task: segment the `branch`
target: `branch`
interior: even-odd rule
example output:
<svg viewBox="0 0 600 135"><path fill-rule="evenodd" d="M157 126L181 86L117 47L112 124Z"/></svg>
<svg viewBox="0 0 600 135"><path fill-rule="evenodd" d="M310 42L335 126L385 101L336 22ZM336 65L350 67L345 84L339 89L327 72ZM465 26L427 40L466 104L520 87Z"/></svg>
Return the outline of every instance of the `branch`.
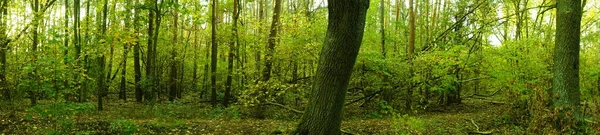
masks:
<svg viewBox="0 0 600 135"><path fill-rule="evenodd" d="M465 80L458 81L462 83L467 82L474 81L478 80L492 78L489 76L485 76L487 77L481 77L473 78Z"/></svg>
<svg viewBox="0 0 600 135"><path fill-rule="evenodd" d="M365 99L368 98L375 96L375 95L380 93L384 90L382 89L380 89L380 90L371 94L367 95L363 97L350 102L345 104L344 106L347 106L354 103Z"/></svg>
<svg viewBox="0 0 600 135"><path fill-rule="evenodd" d="M28 25L27 23L26 27L19 32L15 38L14 36L14 40L9 39L8 41L10 42L11 41L18 40L21 36L22 35L26 32L33 23L36 22L35 20L40 18L36 18L37 15L35 15L33 21L31 21ZM57 0L53 0L49 1L46 5L45 4L41 11L38 12L42 14L45 13L48 8L54 4Z"/></svg>
<svg viewBox="0 0 600 135"><path fill-rule="evenodd" d="M274 105L288 110L296 113L302 114L305 112L303 111L297 110L293 108L280 104L272 102L267 102L263 104L270 105Z"/></svg>
<svg viewBox="0 0 600 135"><path fill-rule="evenodd" d="M475 123L473 119L470 119L471 124L472 124L476 127L476 131L471 131L468 133L473 134L478 134L487 135L492 134L492 131L481 131L479 130L479 126Z"/></svg>

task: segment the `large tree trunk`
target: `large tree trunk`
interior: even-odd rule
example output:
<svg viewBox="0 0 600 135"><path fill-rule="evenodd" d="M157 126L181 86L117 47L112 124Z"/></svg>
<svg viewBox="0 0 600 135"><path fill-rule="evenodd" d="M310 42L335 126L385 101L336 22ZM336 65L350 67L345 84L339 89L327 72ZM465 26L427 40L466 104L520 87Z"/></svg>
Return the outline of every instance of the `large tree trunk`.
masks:
<svg viewBox="0 0 600 135"><path fill-rule="evenodd" d="M345 98L347 86L349 82L353 69L354 64L359 51L363 36L366 16L366 12L369 6L369 0L328 0L328 9L329 13L327 33L324 46L322 48L316 75L313 84L312 93L307 110L304 114L301 121L296 130L296 134L309 135L339 135L342 117L342 110Z"/></svg>
<svg viewBox="0 0 600 135"><path fill-rule="evenodd" d="M559 117L559 121L570 123L568 124L558 124L557 130L559 130L565 126L568 126L582 120L579 110L580 102L579 70L580 36L580 29L582 12L581 4L581 0L558 0L557 5L556 32L555 39L554 60L553 73L552 94L556 96L553 101L554 106L564 114ZM574 114L569 116L565 113L569 113ZM573 116L577 120L573 121Z"/></svg>
<svg viewBox="0 0 600 135"><path fill-rule="evenodd" d="M218 46L216 37L217 23L217 0L213 0L212 2L212 6L211 31L211 78L211 105L214 107L218 106L217 105L217 95L216 80L217 60Z"/></svg>

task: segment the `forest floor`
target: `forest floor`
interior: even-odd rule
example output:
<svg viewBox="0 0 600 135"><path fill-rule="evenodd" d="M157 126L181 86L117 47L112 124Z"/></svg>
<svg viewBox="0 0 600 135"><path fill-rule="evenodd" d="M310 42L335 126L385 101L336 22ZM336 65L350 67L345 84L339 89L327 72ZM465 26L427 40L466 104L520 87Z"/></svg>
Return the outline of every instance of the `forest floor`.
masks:
<svg viewBox="0 0 600 135"><path fill-rule="evenodd" d="M100 112L94 111L85 112L84 107L74 107L63 112L41 108L36 109L6 105L0 110L0 134L49 134L53 133L64 134L190 134L288 134L296 127L300 114L287 113L287 116L282 115L280 119L262 119L242 118L239 110L221 109L211 109L206 105L165 104L155 105L160 107L148 107L144 105L114 101L105 106L105 111ZM349 134L469 134L473 133L514 134L525 129L507 123L505 119L511 105L476 99L466 99L460 104L443 107L430 108L426 111L413 116L402 115L378 118L348 118L342 122L342 131ZM77 113L79 111L84 113Z"/></svg>

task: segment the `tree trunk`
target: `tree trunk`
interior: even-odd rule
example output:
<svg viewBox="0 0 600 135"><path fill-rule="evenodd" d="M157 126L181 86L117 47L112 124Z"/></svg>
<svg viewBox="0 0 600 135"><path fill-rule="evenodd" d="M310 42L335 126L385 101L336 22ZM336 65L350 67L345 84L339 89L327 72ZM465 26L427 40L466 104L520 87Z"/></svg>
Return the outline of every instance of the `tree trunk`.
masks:
<svg viewBox="0 0 600 135"><path fill-rule="evenodd" d="M149 85L151 86L146 86L147 89L145 90L144 97L146 101L148 101L153 102L155 97L153 91L154 87L158 87L158 85L153 83L156 78L152 78L154 77L154 54L154 42L155 42L153 37L155 36L154 33L155 13L155 12L151 10L149 11L148 12L148 38L147 45L146 66L146 78L149 79L145 81L149 82L144 84ZM151 6L149 7L154 7L156 1L152 0L148 0L146 4L150 4Z"/></svg>
<svg viewBox="0 0 600 135"><path fill-rule="evenodd" d="M212 5L211 32L211 82L211 105L214 107L218 106L217 105L217 95L216 80L217 60L218 46L216 37L217 25L217 0L212 0Z"/></svg>
<svg viewBox="0 0 600 135"><path fill-rule="evenodd" d="M134 46L134 76L135 94L136 102L141 103L143 99L143 91L141 88L140 83L142 75L140 61L140 50L141 52L140 44L139 40L137 40ZM139 9L135 7L134 12L134 25L133 23L135 33L135 37L139 39L139 34L138 30L139 30L138 26L139 16ZM135 5L139 4L139 0L136 0L134 5Z"/></svg>
<svg viewBox="0 0 600 135"><path fill-rule="evenodd" d="M561 130L565 126L571 126L582 120L582 116L580 114L580 100L579 68L580 38L580 31L582 11L581 8L581 0L559 0L557 3L556 33L555 42L554 57L553 76L552 91L553 95L556 95L553 101L554 106L563 113L558 119L562 122L567 122L567 124L558 124L557 130ZM567 116L567 113L571 113L571 116Z"/></svg>
<svg viewBox="0 0 600 135"><path fill-rule="evenodd" d="M81 59L80 61L81 49L82 49L81 44L80 23L80 0L74 0L73 13L73 20L74 18L73 25L73 45L75 48L75 64L77 67L81 67ZM85 84L78 82L76 87L77 94L78 98L78 102L83 102L83 89L79 87ZM79 80L80 76L81 75L74 75L75 80Z"/></svg>
<svg viewBox="0 0 600 135"><path fill-rule="evenodd" d="M226 89L224 95L223 104L226 108L228 106L231 94L230 93L232 85L233 67L234 56L233 56L235 51L235 47L239 44L237 40L237 26L239 15L239 0L234 0L233 7L233 21L232 32L233 38L231 43L230 44L229 48L230 48L229 52L228 61L228 68L227 66L228 71L228 75L226 81Z"/></svg>
<svg viewBox="0 0 600 135"><path fill-rule="evenodd" d="M8 5L8 1L3 1L1 2L0 3L0 19L0 31L0 89L3 93L3 98L6 102L7 101L11 100L11 92L8 86L8 84L6 78L7 59L7 55L8 45L10 42L7 35L7 26L8 28L7 22L9 22L3 18L8 15L8 11L7 9Z"/></svg>
<svg viewBox="0 0 600 135"><path fill-rule="evenodd" d="M320 135L324 134L333 135L339 135L342 117L342 110L345 98L347 86L349 82L357 55L361 44L364 31L366 12L369 6L369 0L328 0L328 8L329 14L327 31L325 43L321 51L321 56L312 89L308 108L296 130L296 134L306 135L311 134Z"/></svg>
<svg viewBox="0 0 600 135"><path fill-rule="evenodd" d="M177 59L177 49L176 49L178 41L178 25L178 9L176 8L174 9L173 22L173 40L171 41L173 44L171 54L171 61L172 61L171 65L171 69L169 81L169 90L170 88L169 97L169 101L175 101L173 100L177 98L178 91L179 93L178 84L178 79L177 81L178 76L179 62ZM179 3L177 2L179 1L175 0L175 4Z"/></svg>
<svg viewBox="0 0 600 135"><path fill-rule="evenodd" d="M413 78L413 60L414 56L415 40L415 17L414 0L409 0L409 32L408 47L408 51L409 71L409 78ZM412 95L413 91L412 88L414 88L412 82L409 82L409 86L407 92L406 98L405 109L406 111L410 111L412 107L411 108L412 100Z"/></svg>
<svg viewBox="0 0 600 135"><path fill-rule="evenodd" d="M130 45L132 44L128 43L127 44L123 46L123 52L122 59L123 57L122 63L123 63L121 68L122 68L121 76L120 89L119 94L119 98L123 100L123 101L127 101L127 93L126 78L127 64L127 60L128 46L132 46ZM130 7L131 7L135 6L130 3L132 2L128 0L127 2L126 0L126 8L125 29L128 31L132 30L130 29L129 29L131 21L130 19L131 15L131 11Z"/></svg>
<svg viewBox="0 0 600 135"><path fill-rule="evenodd" d="M106 90L105 69L105 57L102 51L100 51L98 55L97 57L96 55L96 71L97 77L96 75L97 91L98 95L97 96L98 105L97 107L98 111L102 111L103 109L103 98L106 94ZM103 10L102 11L101 32L99 36L99 37L104 38L106 38L105 33L106 35L107 26L108 0L104 0ZM102 42L101 42L100 44L106 44Z"/></svg>
<svg viewBox="0 0 600 135"><path fill-rule="evenodd" d="M33 36L32 46L32 56L33 54L32 60L32 64L36 63L37 56L36 52L37 53L38 38L38 34L39 24L42 18L39 11L39 7L40 5L39 0L34 0L33 8L32 8L34 12L33 26L32 31ZM37 105L37 96L36 96L38 92L35 90L29 90L28 93L29 93L31 106L33 106ZM36 70L35 68L33 69L34 71L30 73L29 74L31 78L31 79L38 80L35 74Z"/></svg>

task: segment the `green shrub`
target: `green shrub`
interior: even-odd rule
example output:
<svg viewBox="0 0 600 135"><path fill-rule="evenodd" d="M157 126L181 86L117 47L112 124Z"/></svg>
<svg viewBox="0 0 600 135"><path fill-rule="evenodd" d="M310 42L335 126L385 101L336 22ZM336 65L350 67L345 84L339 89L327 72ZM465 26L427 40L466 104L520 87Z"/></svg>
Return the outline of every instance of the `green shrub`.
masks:
<svg viewBox="0 0 600 135"><path fill-rule="evenodd" d="M136 124L130 121L126 120L119 120L111 122L109 129L109 132L115 134L131 135L133 134L137 131L137 127Z"/></svg>
<svg viewBox="0 0 600 135"><path fill-rule="evenodd" d="M422 134L426 129L425 121L422 120L412 116L396 114L394 117L394 120L392 124L392 128L394 133L397 134Z"/></svg>

